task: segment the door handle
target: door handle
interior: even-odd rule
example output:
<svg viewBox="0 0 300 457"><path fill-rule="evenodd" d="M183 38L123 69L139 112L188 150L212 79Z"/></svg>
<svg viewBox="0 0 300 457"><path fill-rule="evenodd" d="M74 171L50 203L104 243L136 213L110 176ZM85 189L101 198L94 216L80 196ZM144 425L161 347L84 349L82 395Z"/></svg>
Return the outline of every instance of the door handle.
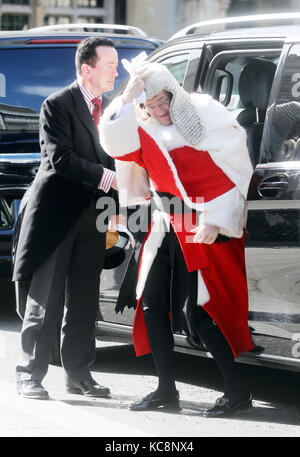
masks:
<svg viewBox="0 0 300 457"><path fill-rule="evenodd" d="M273 190L285 190L287 189L288 183L280 181L275 181L273 182L265 182L260 184L259 187L260 190L268 189Z"/></svg>
<svg viewBox="0 0 300 457"><path fill-rule="evenodd" d="M261 181L261 182L258 187L258 192L261 197L267 197L272 198L277 197L281 195L287 190L288 186L288 179L287 175L283 174L282 175L278 175L270 177L268 177Z"/></svg>

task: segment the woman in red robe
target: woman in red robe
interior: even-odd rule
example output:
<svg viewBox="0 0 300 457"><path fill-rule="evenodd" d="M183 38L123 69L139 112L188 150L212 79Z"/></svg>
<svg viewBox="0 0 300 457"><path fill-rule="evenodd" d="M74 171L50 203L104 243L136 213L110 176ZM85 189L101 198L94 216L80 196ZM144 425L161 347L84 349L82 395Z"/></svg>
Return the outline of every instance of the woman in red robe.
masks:
<svg viewBox="0 0 300 457"><path fill-rule="evenodd" d="M224 377L224 395L204 414L208 417L223 416L252 406L252 396L234 360L240 353L254 349L248 326L248 297L244 253L244 234L246 222L246 197L252 169L247 149L245 132L222 105L207 95L186 93L166 68L159 64L149 64L133 72L124 94L115 99L105 111L100 128L101 144L108 154L115 158L120 199L121 205L149 204L151 194L156 205L148 231L140 250L136 289L137 308L134 323L133 340L137 356L152 352L159 380L158 388L130 408L136 411L157 408L179 408L179 394L175 385L173 358L173 332L185 331L191 338L202 342L213 356ZM143 96L143 111L139 110ZM126 275L122 287L126 287Z"/></svg>

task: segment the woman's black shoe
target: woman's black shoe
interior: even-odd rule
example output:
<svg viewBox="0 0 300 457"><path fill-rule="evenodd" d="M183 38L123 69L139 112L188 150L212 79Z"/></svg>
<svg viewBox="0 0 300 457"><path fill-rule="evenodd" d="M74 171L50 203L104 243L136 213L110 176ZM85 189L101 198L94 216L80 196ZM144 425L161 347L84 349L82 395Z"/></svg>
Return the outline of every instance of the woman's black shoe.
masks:
<svg viewBox="0 0 300 457"><path fill-rule="evenodd" d="M179 404L179 393L177 390L175 393L168 395L163 395L154 391L149 394L140 401L135 403L130 406L130 410L135 411L155 410L156 409L168 410L177 411L180 409Z"/></svg>
<svg viewBox="0 0 300 457"><path fill-rule="evenodd" d="M240 398L236 400L231 400L227 397L225 395L217 399L213 408L206 410L204 414L205 417L220 417L230 415L238 411L242 410L249 409L253 406L252 403L252 395L251 393L247 395Z"/></svg>

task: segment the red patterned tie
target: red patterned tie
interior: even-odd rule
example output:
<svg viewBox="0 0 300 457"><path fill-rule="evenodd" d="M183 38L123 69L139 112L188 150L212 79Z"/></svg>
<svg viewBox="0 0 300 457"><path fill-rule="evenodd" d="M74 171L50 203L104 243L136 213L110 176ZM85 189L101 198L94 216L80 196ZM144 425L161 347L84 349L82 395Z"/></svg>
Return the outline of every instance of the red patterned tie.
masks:
<svg viewBox="0 0 300 457"><path fill-rule="evenodd" d="M98 126L100 118L100 115L101 117L103 113L101 100L98 98L94 98L92 101L94 107L92 115L95 125L98 131Z"/></svg>

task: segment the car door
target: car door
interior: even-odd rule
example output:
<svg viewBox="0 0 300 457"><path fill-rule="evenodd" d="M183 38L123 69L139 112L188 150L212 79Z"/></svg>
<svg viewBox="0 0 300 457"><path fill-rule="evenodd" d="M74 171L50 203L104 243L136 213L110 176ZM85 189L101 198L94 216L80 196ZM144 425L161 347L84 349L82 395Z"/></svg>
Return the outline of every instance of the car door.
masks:
<svg viewBox="0 0 300 457"><path fill-rule="evenodd" d="M248 200L248 219L246 231L246 264L249 295L249 323L255 345L255 357L264 359L264 363L276 364L277 362L295 365L300 361L297 341L300 336L300 288L299 267L300 263L299 236L299 203L300 190L299 183L300 159L298 141L300 134L300 110L297 120L300 97L300 45L286 45L282 48L279 43L272 46L260 43L260 46L246 47L233 50L225 45L222 50L211 59L205 78L203 90L209 93L227 107L247 132L249 153L254 169L249 189Z"/></svg>
<svg viewBox="0 0 300 457"><path fill-rule="evenodd" d="M249 189L248 200L247 247L246 252L250 305L250 313L249 317L255 343L261 346L261 357L275 362L283 358L282 362L297 365L300 361L299 343L300 335L300 147L300 43L286 43L283 49L271 92L262 141L259 162L255 167Z"/></svg>
<svg viewBox="0 0 300 457"><path fill-rule="evenodd" d="M231 50L229 45L211 59L204 83L204 90L225 105L247 132L249 153L254 169L249 189L248 200L248 219L246 233L246 264L249 295L249 323L255 345L256 358L263 358L265 363L275 364L279 362L295 366L300 361L297 341L300 335L300 286L299 267L300 263L299 236L300 186L299 182L300 160L298 141L300 134L300 109L298 122L297 116L300 103L300 45L265 46L261 49L261 45Z"/></svg>

